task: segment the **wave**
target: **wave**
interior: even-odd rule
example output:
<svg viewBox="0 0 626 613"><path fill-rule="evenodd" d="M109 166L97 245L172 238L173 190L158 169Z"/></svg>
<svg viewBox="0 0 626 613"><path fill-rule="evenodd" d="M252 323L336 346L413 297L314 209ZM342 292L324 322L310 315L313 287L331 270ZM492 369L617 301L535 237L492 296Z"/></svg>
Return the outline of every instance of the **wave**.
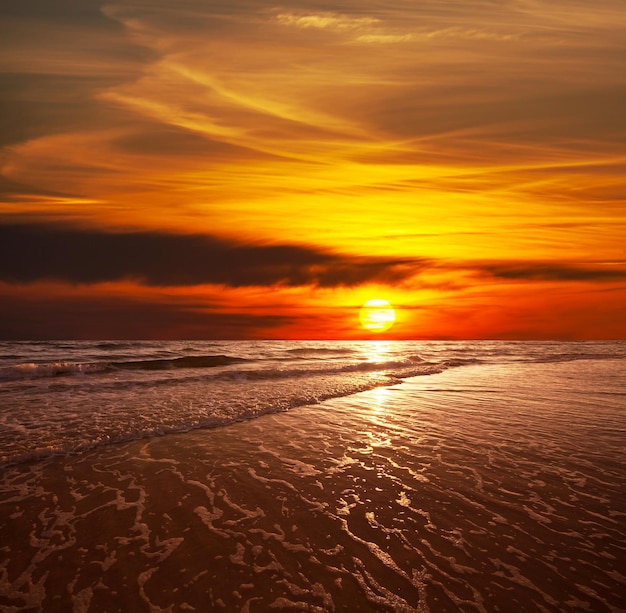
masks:
<svg viewBox="0 0 626 613"><path fill-rule="evenodd" d="M617 352L613 353L556 353L549 355L536 356L528 361L538 363L557 363L584 360L592 360L596 361L605 360L618 360L626 358L626 354Z"/></svg>
<svg viewBox="0 0 626 613"><path fill-rule="evenodd" d="M109 364L105 363L84 363L62 362L53 362L51 363L24 363L0 368L0 381L11 381L25 379L34 379L54 377L66 375L74 375L100 373L105 372L111 368Z"/></svg>
<svg viewBox="0 0 626 613"><path fill-rule="evenodd" d="M251 361L247 359L222 355L209 355L205 356L188 356L170 359L159 359L112 362L93 362L83 363L62 361L45 363L24 363L0 368L0 381L13 381L27 379L36 379L75 375L82 375L104 373L116 370L144 370L148 371L181 369L190 368L208 368L231 365Z"/></svg>
<svg viewBox="0 0 626 613"><path fill-rule="evenodd" d="M209 355L207 356L189 356L177 358L116 362L112 362L111 366L115 368L127 370L167 370L185 368L208 368L231 365L251 361L247 359L222 355Z"/></svg>
<svg viewBox="0 0 626 613"><path fill-rule="evenodd" d="M335 348L325 347L327 348L299 347L300 348L287 349L284 353L297 357L310 358L317 358L322 359L329 356L341 356L343 355L348 356L356 354L356 350L347 347Z"/></svg>
<svg viewBox="0 0 626 613"><path fill-rule="evenodd" d="M441 364L442 367L452 368L455 367L471 365L482 364L484 363L484 360L477 358L454 358L452 359L444 360Z"/></svg>
<svg viewBox="0 0 626 613"><path fill-rule="evenodd" d="M81 393L77 394L76 379L63 381L47 386L47 391L66 394L56 407L56 417L48 422L48 408L43 412L36 428L27 430L28 445L24 445L21 436L16 437L15 447L7 446L4 457L0 452L0 468L57 454L75 453L99 446L203 428L221 427L229 424L353 394L375 388L399 384L402 379L439 372L440 366L418 360L392 360L383 362L365 362L310 369L243 369L200 374L196 373L184 374L179 378L122 381L111 378L93 383L85 379ZM90 395L90 408L84 413L78 399L87 391ZM59 414L65 415L68 419L58 419ZM29 410L28 419L34 418Z"/></svg>
<svg viewBox="0 0 626 613"><path fill-rule="evenodd" d="M267 368L241 369L222 372L211 377L216 379L247 380L257 381L261 380L284 379L346 374L352 373L357 374L378 373L388 377L405 378L409 376L416 376L442 370L442 365L428 362L417 356L401 359L382 361L370 361L364 362L331 364L314 368L312 364L305 368ZM406 375L408 371L417 373L415 375Z"/></svg>
<svg viewBox="0 0 626 613"><path fill-rule="evenodd" d="M204 356L198 359L188 358L172 360L152 360L121 363L129 370L162 371L161 377L122 378L110 376L96 378L58 375L124 372L121 368L113 367L110 363L88 364L22 365L35 367L35 371L29 370L9 373L13 380L21 379L20 389L25 390L24 383L31 382L34 390L39 390L43 376L47 392L56 393L87 393L94 394L125 393L132 390L166 389L200 383L215 389L223 384L250 383L302 386L309 381L318 381L322 389L330 377L344 377L346 382L358 383L368 389L375 380L377 385L389 385L407 378L433 374L445 370L448 366L438 363L424 361L418 356L401 360L375 361L335 364L318 362L303 368L273 366L269 367L225 369L211 372L210 366L245 363L255 361L225 356ZM13 393L9 386L0 393ZM196 366L204 361L205 368ZM4 372L5 382L8 376Z"/></svg>
<svg viewBox="0 0 626 613"><path fill-rule="evenodd" d="M126 349L135 348L137 345L137 343L133 341L101 341L95 344L96 349Z"/></svg>

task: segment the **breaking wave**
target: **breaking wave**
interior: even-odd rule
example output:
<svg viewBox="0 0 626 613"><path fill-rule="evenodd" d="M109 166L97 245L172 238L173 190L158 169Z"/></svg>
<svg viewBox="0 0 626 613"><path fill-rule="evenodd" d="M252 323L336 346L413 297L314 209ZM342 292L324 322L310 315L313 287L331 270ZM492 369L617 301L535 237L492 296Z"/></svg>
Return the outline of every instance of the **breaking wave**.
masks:
<svg viewBox="0 0 626 613"><path fill-rule="evenodd" d="M115 362L103 362L81 363L74 362L24 363L0 368L0 381L8 381L26 379L34 379L73 375L81 375L110 372L116 370L142 370L151 371L196 368L210 368L231 365L251 361L246 359L221 355L209 355L205 356L188 356L170 359L135 360Z"/></svg>

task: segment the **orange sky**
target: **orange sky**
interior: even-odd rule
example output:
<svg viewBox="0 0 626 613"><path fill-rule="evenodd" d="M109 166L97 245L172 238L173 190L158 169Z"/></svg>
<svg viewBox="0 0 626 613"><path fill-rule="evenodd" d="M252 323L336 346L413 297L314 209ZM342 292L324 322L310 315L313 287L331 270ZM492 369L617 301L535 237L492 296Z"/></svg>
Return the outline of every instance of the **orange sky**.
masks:
<svg viewBox="0 0 626 613"><path fill-rule="evenodd" d="M622 0L473 2L464 1L296 0L282 5L250 0L139 0L105 3L88 0L29 0L0 6L0 83L3 105L0 121L0 338L371 338L359 325L358 310L367 299L384 298L396 305L397 321L383 338L626 339L626 7Z"/></svg>

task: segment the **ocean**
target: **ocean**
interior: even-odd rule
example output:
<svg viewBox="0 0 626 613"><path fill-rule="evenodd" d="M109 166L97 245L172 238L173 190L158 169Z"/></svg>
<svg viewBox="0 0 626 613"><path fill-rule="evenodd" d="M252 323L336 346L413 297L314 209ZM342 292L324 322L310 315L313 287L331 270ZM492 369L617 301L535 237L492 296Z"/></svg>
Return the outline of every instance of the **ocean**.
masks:
<svg viewBox="0 0 626 613"><path fill-rule="evenodd" d="M392 341L347 342L261 341L47 341L0 343L0 609L4 611L418 611L626 611L626 342Z"/></svg>

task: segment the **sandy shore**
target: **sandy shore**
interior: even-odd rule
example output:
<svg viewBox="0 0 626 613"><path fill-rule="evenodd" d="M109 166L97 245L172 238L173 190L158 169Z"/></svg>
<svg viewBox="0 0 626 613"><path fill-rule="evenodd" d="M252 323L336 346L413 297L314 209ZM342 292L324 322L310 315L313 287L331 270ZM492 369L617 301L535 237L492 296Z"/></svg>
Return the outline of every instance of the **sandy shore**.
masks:
<svg viewBox="0 0 626 613"><path fill-rule="evenodd" d="M98 448L84 453L5 469L0 496L0 607L4 611L263 611L281 609L292 611L624 611L626 599L626 534L626 472L623 465L626 395L608 394L614 375L609 364L591 381L582 363L461 368L328 402L229 426Z"/></svg>

